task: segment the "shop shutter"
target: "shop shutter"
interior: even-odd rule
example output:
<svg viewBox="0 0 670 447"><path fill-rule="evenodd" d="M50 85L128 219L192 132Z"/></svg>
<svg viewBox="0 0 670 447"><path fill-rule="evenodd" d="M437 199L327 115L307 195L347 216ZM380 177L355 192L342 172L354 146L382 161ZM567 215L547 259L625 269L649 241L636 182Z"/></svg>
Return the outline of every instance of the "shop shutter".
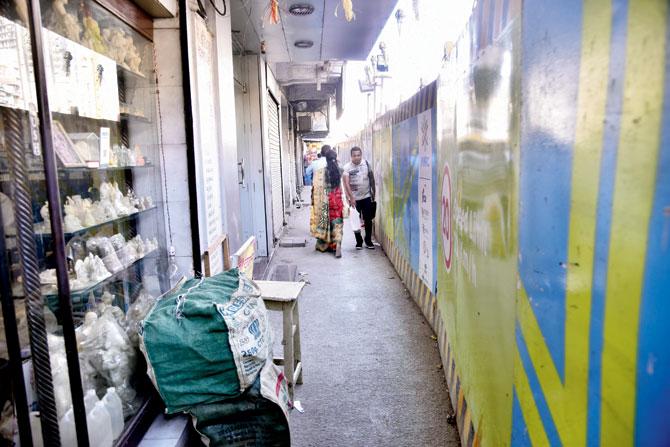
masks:
<svg viewBox="0 0 670 447"><path fill-rule="evenodd" d="M267 96L268 120L268 141L270 160L270 168L272 199L273 231L275 239L279 238L284 222L284 209L283 198L280 137L280 126L278 104L268 90Z"/></svg>
<svg viewBox="0 0 670 447"><path fill-rule="evenodd" d="M294 197L296 193L296 175L295 152L295 146L291 143L291 149L289 153L289 174L291 189L291 197Z"/></svg>

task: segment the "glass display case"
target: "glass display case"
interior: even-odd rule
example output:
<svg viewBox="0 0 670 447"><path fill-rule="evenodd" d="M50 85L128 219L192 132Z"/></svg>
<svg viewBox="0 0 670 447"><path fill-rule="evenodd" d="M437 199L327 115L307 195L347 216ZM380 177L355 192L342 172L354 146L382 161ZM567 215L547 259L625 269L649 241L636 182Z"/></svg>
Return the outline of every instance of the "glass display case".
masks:
<svg viewBox="0 0 670 447"><path fill-rule="evenodd" d="M133 3L122 0L50 0L41 2L40 42L43 56L43 70L34 68L26 0L0 0L0 220L2 224L2 286L3 314L0 341L0 446L17 442L22 419L28 418L35 446L49 440L56 426L62 445L76 445L76 433L85 417L90 445L124 444L137 432L141 420L153 407L155 398L138 345L139 324L157 298L169 288L161 171L160 118L156 94L152 23ZM16 367L19 354L26 402L3 384L21 382ZM41 91L48 101L39 101Z"/></svg>

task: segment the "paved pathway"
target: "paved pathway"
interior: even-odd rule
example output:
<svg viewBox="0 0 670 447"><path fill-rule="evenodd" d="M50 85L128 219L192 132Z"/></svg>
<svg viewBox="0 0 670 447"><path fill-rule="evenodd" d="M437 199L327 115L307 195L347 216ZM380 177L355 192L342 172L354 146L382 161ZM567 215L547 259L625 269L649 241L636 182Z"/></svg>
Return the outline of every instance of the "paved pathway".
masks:
<svg viewBox="0 0 670 447"><path fill-rule="evenodd" d="M333 255L316 252L308 230L309 208L304 207L293 214L286 237L307 237L308 243L306 248L278 248L270 267L295 263L299 272L305 272L309 282L301 297L300 307L304 374L304 384L297 387L295 396L304 406L305 414L291 413L292 443L295 447L366 446L460 446L457 429L447 423L447 417L452 411L436 342L430 337L434 334L381 249L355 251L352 234L345 230L342 259L336 259ZM280 321L275 314L272 319L276 334L281 332Z"/></svg>

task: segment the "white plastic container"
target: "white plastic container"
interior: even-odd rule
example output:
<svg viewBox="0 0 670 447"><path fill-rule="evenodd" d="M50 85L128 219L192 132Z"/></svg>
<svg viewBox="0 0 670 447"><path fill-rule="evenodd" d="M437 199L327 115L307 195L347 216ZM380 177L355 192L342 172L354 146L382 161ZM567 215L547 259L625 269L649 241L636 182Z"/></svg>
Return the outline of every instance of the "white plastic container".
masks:
<svg viewBox="0 0 670 447"><path fill-rule="evenodd" d="M110 416L111 420L113 439L115 440L120 436L123 431L124 425L124 420L122 402L120 398L113 387L108 388L106 393L102 400Z"/></svg>
<svg viewBox="0 0 670 447"><path fill-rule="evenodd" d="M99 398L98 398L96 393L94 389L90 389L86 391L84 398L85 407L87 416L90 412L91 412L97 402L99 402Z"/></svg>
<svg viewBox="0 0 670 447"><path fill-rule="evenodd" d="M43 440L42 436L41 427L40 413L34 411L29 414L31 433L32 438L34 447L43 447Z"/></svg>
<svg viewBox="0 0 670 447"><path fill-rule="evenodd" d="M87 415L87 425L89 428L89 445L97 447L111 447L113 444L113 440L111 418L103 402L98 401Z"/></svg>
<svg viewBox="0 0 670 447"><path fill-rule="evenodd" d="M71 407L59 421L59 428L61 441L61 445L65 447L69 446L73 446L77 445L76 432L73 410Z"/></svg>

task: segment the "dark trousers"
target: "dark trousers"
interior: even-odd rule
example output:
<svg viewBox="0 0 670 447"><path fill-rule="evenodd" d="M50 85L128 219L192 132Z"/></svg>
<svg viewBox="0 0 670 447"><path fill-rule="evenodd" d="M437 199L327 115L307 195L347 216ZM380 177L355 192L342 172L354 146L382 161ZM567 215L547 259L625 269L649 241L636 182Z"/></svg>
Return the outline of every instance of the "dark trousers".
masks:
<svg viewBox="0 0 670 447"><path fill-rule="evenodd" d="M356 208L362 217L364 221L365 237L365 241L366 245L372 245L372 224L374 217L372 206L372 198L369 197L364 199L356 201ZM355 232L356 242L359 246L363 244L363 238L360 231Z"/></svg>

